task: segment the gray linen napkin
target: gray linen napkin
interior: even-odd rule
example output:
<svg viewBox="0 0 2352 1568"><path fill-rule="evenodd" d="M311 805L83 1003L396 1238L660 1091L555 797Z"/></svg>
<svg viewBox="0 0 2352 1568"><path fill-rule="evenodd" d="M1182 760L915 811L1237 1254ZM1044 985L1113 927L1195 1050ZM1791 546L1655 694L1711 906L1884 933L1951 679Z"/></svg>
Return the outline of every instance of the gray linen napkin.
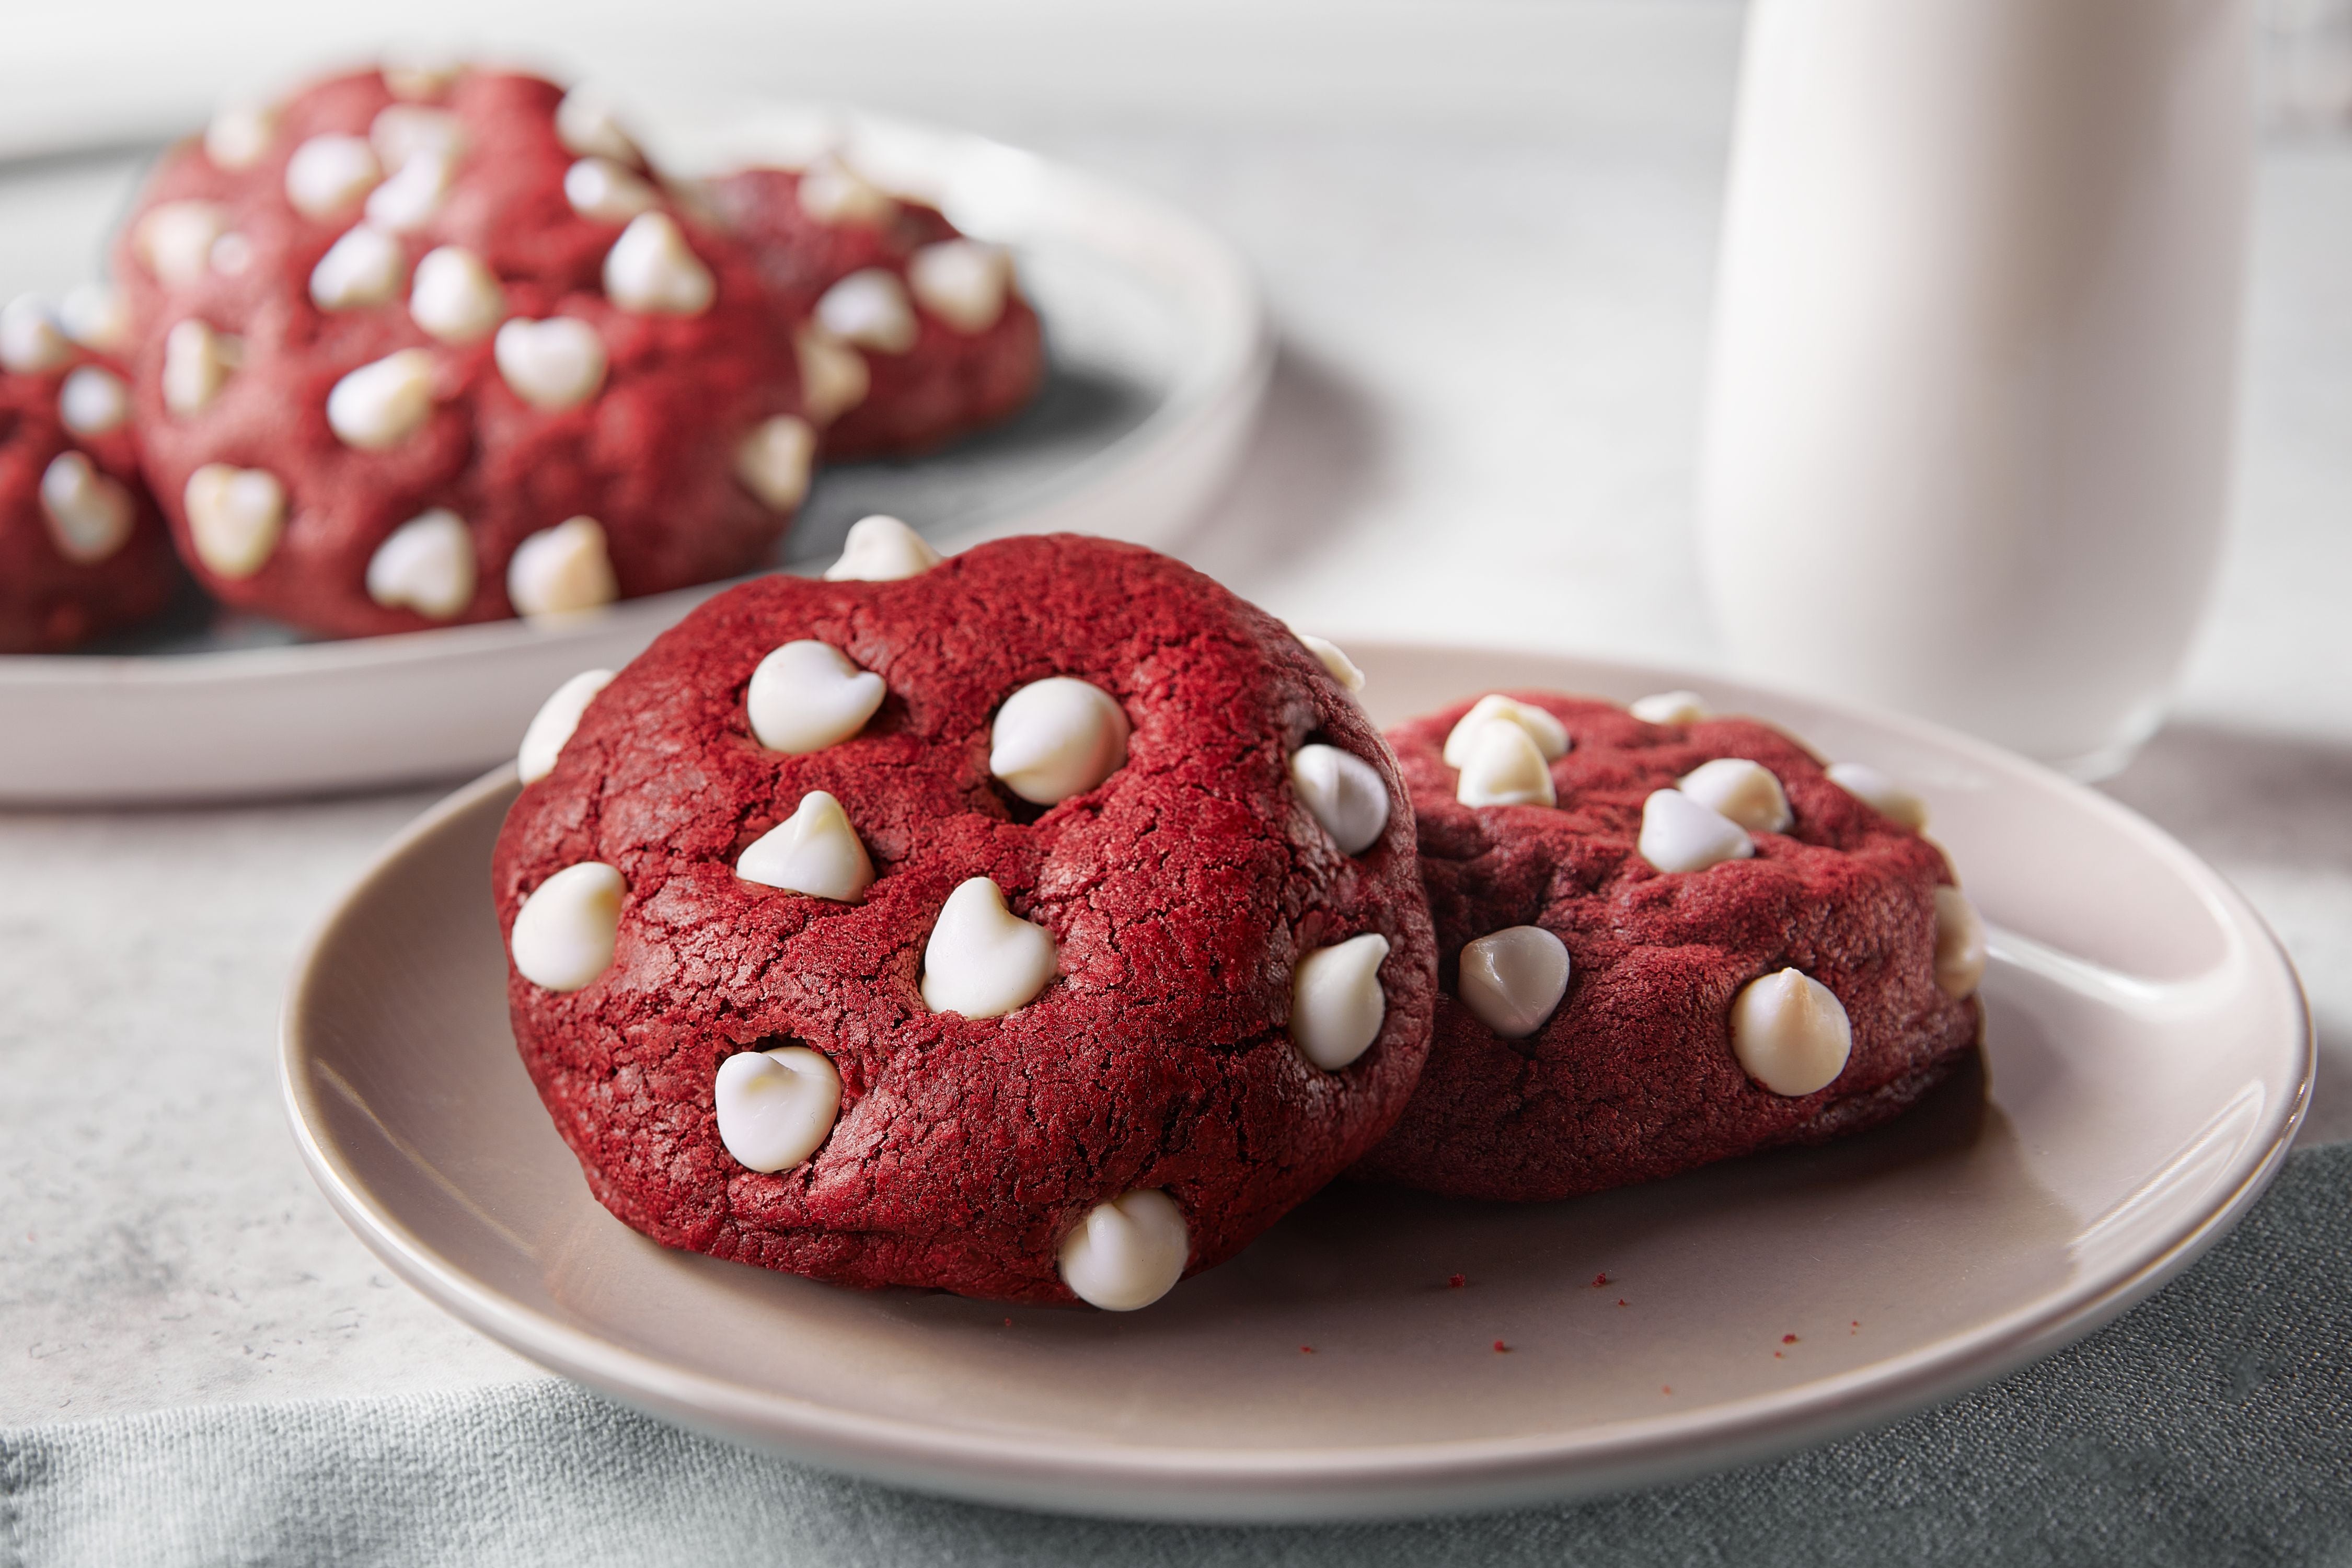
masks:
<svg viewBox="0 0 2352 1568"><path fill-rule="evenodd" d="M1785 1458L1669 1488L1509 1515L1360 1527L1226 1528L1139 1525L1037 1515L942 1500L829 1475L683 1433L557 1381L453 1394L195 1408L0 1432L0 1560L12 1568L202 1564L646 1565L857 1568L933 1563L1103 1568L1475 1564L1898 1563L2352 1564L2352 1143L2294 1155L2273 1190L2228 1240L2157 1298L2085 1342L1990 1387L1889 1426Z"/></svg>

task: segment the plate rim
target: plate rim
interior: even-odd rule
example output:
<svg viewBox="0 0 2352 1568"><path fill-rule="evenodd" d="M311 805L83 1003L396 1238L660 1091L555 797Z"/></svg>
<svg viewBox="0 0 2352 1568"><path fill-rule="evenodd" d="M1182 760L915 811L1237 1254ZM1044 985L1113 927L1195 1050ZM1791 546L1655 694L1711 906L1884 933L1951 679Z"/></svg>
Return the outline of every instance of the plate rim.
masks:
<svg viewBox="0 0 2352 1568"><path fill-rule="evenodd" d="M374 857L304 942L279 1017L280 1098L305 1164L337 1214L401 1278L461 1321L542 1366L669 1422L834 1469L977 1501L1142 1520L1253 1522L1360 1520L1465 1512L1570 1499L1749 1463L1896 1417L1998 1378L2116 1320L2179 1274L2231 1229L2277 1175L2308 1109L2316 1058L2312 1017L2299 973L2261 913L2219 872L2139 812L2027 758L1926 721L1696 669L1550 650L1391 638L1359 640L1366 653L1560 659L1643 679L1793 704L1958 753L1982 767L2057 787L2160 853L2273 963L2297 1026L2299 1064L2293 1092L2263 1110L2270 1136L2239 1152L2234 1180L2197 1205L2193 1218L2053 1294L1887 1360L1767 1394L1559 1435L1440 1440L1357 1448L1219 1449L1122 1444L1113 1447L1025 1434L965 1432L743 1388L615 1344L503 1297L442 1257L372 1194L329 1146L309 1075L304 1007L337 931L418 843L520 787L509 763L437 801Z"/></svg>

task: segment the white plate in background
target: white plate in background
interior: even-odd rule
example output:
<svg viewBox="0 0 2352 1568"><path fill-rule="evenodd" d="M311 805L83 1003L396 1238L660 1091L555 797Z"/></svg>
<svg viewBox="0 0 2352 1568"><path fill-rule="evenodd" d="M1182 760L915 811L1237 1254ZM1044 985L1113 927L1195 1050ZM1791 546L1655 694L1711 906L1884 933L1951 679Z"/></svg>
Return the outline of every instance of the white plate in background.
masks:
<svg viewBox="0 0 2352 1568"><path fill-rule="evenodd" d="M1213 494L1243 454L1271 367L1273 342L1249 268L1227 243L1159 200L971 134L848 112L751 105L650 120L654 142L685 171L720 168L729 158L787 161L833 142L880 177L937 200L962 227L1013 247L1046 329L1051 371L1038 403L1010 425L924 458L825 468L777 562L792 569L821 567L856 518L878 510L902 516L950 551L1002 534L1067 529L1153 543L1170 539ZM167 621L79 654L0 657L0 804L142 802L281 795L460 776L505 756L547 692L579 669L622 665L717 585L629 601L557 628L503 622L365 639L303 641L271 622L222 613L193 595ZM90 273L153 148L98 144L0 160L0 294L28 288L54 294Z"/></svg>
<svg viewBox="0 0 2352 1568"><path fill-rule="evenodd" d="M1012 1307L914 1290L854 1291L658 1247L597 1205L517 1058L487 864L515 783L508 771L454 795L395 843L331 915L298 971L283 1020L283 1083L299 1144L331 1204L394 1270L456 1315L525 1355L665 1418L837 1469L995 1503L1185 1521L1368 1518L1526 1503L1662 1481L1812 1443L1927 1405L2080 1338L2154 1291L2230 1228L2276 1171L2310 1095L2312 1037L2295 973L2251 907L2203 863L2128 809L2034 764L1935 727L1665 670L1547 656L1387 645L1353 647L1381 723L1488 689L1533 685L1624 699L1680 685L1784 725L1830 758L1870 762L1916 784L1993 934L1983 1061L1892 1123L1841 1143L1738 1159L1662 1183L1544 1205L1481 1205L1340 1183L1301 1207L1235 1258L1132 1315Z"/></svg>

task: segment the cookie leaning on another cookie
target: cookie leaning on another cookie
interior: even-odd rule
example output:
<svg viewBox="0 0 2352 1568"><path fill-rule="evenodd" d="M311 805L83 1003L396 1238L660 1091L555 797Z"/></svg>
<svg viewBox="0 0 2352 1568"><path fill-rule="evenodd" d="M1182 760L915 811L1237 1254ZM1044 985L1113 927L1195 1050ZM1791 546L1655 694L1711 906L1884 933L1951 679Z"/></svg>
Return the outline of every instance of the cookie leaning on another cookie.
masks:
<svg viewBox="0 0 2352 1568"><path fill-rule="evenodd" d="M1947 1075L1979 1038L1983 930L1936 846L1840 785L1801 744L1753 720L1706 718L1695 700L1637 705L1654 723L1602 700L1518 691L1460 704L1389 731L1417 809L1421 858L1441 951L1441 989L1429 1065L1403 1119L1353 1173L1459 1195L1511 1200L1552 1199L1653 1179L1777 1144L1830 1139L1894 1116Z"/></svg>
<svg viewBox="0 0 2352 1568"><path fill-rule="evenodd" d="M625 1222L669 1245L854 1285L927 1285L993 1299L1134 1308L1233 1254L1370 1148L1405 1104L1427 1043L1436 965L1403 795L1388 750L1349 693L1283 626L1181 564L1131 545L1058 535L991 542L934 565L920 550L861 552L875 581L764 578L713 598L611 680L587 675L558 695L526 748L527 785L500 834L492 882L511 958L510 1011L523 1061L599 1198Z"/></svg>

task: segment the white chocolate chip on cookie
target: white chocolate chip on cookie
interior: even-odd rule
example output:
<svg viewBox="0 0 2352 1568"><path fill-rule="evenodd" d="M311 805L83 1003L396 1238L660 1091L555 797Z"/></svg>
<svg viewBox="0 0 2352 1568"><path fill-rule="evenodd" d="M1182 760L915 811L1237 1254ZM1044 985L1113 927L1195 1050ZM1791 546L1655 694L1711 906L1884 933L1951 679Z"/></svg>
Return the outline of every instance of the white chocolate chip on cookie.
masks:
<svg viewBox="0 0 2352 1568"><path fill-rule="evenodd" d="M602 526L592 517L575 516L554 527L530 534L518 545L507 572L508 597L518 614L529 619L574 614L608 605L618 597L618 587Z"/></svg>
<svg viewBox="0 0 2352 1568"><path fill-rule="evenodd" d="M1497 1036L1517 1040L1537 1034L1563 999L1571 971L1570 952L1557 935L1538 926L1520 925L1496 931L1465 945L1460 954L1458 991L1465 1005Z"/></svg>
<svg viewBox="0 0 2352 1568"><path fill-rule="evenodd" d="M460 516L446 508L433 508L400 525L376 549L366 570L364 586L371 600L386 608L409 608L430 619L448 621L461 614L473 600L478 574L473 537Z"/></svg>
<svg viewBox="0 0 2352 1568"><path fill-rule="evenodd" d="M1552 806L1557 804L1556 793L1542 750L1526 728L1509 719L1486 719L1465 737L1465 750L1457 782L1456 799L1465 805L1474 806L1524 805Z"/></svg>
<svg viewBox="0 0 2352 1568"><path fill-rule="evenodd" d="M592 323L574 318L560 316L536 321L520 318L509 320L497 330L493 355L503 382L525 403L550 412L569 409L592 398L602 386L608 364L604 341Z"/></svg>
<svg viewBox="0 0 2352 1568"><path fill-rule="evenodd" d="M791 816L745 848L737 860L736 875L744 880L835 901L856 901L874 880L875 873L868 854L836 796L820 789L804 795Z"/></svg>
<svg viewBox="0 0 2352 1568"><path fill-rule="evenodd" d="M1294 975L1289 1036L1301 1055L1317 1067L1335 1072L1358 1059L1377 1040L1385 1018L1385 995L1377 972L1391 949L1386 938L1377 933L1366 933L1311 952L1298 961Z"/></svg>
<svg viewBox="0 0 2352 1568"><path fill-rule="evenodd" d="M331 219L356 205L383 177L382 168L367 140L353 135L322 134L310 138L296 149L285 170L285 190L289 203L303 215L316 220Z"/></svg>
<svg viewBox="0 0 2352 1568"><path fill-rule="evenodd" d="M715 297L715 281L710 271L689 247L676 220L665 213L645 212L631 219L606 256L602 275L607 297L624 310L637 313L695 316L709 310Z"/></svg>
<svg viewBox="0 0 2352 1568"><path fill-rule="evenodd" d="M824 1144L837 1119L843 1089L838 1071L824 1055L803 1047L785 1047L768 1050L739 1052L721 1061L714 1081L714 1113L721 1141L731 1157L749 1169L765 1173L786 1170L803 1163Z"/></svg>
<svg viewBox="0 0 2352 1568"><path fill-rule="evenodd" d="M498 327L506 309L503 290L494 275L475 253L458 247L444 246L428 252L417 263L409 305L411 317L423 331L446 342L463 343L478 341ZM602 340L595 346L598 378L602 374Z"/></svg>
<svg viewBox="0 0 2352 1568"><path fill-rule="evenodd" d="M1971 901L1957 887L1938 886L1933 891L1936 924L1935 973L1939 988L1955 1000L1968 995L1979 987L1988 963L1988 939L1984 922Z"/></svg>
<svg viewBox="0 0 2352 1568"><path fill-rule="evenodd" d="M1523 729L1547 762L1565 755L1572 742L1560 721L1543 709L1496 693L1481 697L1449 732L1441 755L1447 767L1463 768L1470 754L1471 742L1478 727L1490 720L1504 720Z"/></svg>
<svg viewBox="0 0 2352 1568"><path fill-rule="evenodd" d="M764 657L750 679L745 700L747 721L753 734L766 750L802 755L837 744L858 733L879 708L887 693L882 676L857 667L841 650L820 641L804 639L785 643Z"/></svg>
<svg viewBox="0 0 2352 1568"><path fill-rule="evenodd" d="M308 286L311 300L323 310L342 310L374 305L395 298L407 277L405 253L399 240L384 230L367 224L356 225L335 241L314 266Z"/></svg>
<svg viewBox="0 0 2352 1568"><path fill-rule="evenodd" d="M990 771L1024 801L1048 805L1096 787L1126 762L1130 724L1122 707L1100 688L1075 678L1053 677L1026 685L1010 696L999 710L992 726Z"/></svg>
<svg viewBox="0 0 2352 1568"><path fill-rule="evenodd" d="M1317 742L1300 748L1289 760L1292 784L1308 810L1330 835L1342 854L1357 856L1378 841L1386 828L1391 808L1390 794L1379 771L1352 752Z"/></svg>
<svg viewBox="0 0 2352 1568"><path fill-rule="evenodd" d="M1852 1049L1851 1024L1841 1002L1828 987L1792 967L1748 983L1734 999L1730 1022L1734 1052L1746 1074L1771 1093L1791 1098L1811 1094L1829 1086L1842 1072Z"/></svg>
<svg viewBox="0 0 2352 1568"><path fill-rule="evenodd" d="M1707 762L1677 782L1679 791L1750 832L1785 833L1794 819L1779 778L1763 766L1748 759L1723 758Z"/></svg>
<svg viewBox="0 0 2352 1568"><path fill-rule="evenodd" d="M551 773L563 749L572 737L592 700L614 679L614 671L597 668L572 677L548 697L529 724L518 749L517 764L520 780L528 784Z"/></svg>
<svg viewBox="0 0 2352 1568"><path fill-rule="evenodd" d="M1671 873L1696 872L1724 861L1753 857L1756 849L1747 830L1719 813L1675 789L1661 789L1647 796L1637 846L1643 858L1657 869Z"/></svg>
<svg viewBox="0 0 2352 1568"><path fill-rule="evenodd" d="M961 333L975 334L988 331L1003 317L1013 283L1012 260L1004 248L961 237L924 247L914 253L908 265L907 282L914 297L922 308Z"/></svg>
<svg viewBox="0 0 2352 1568"><path fill-rule="evenodd" d="M509 942L514 966L529 982L550 991L567 994L585 987L609 969L614 960L621 906L627 889L619 871L608 864L592 861L573 865L551 875L526 898L514 919Z"/></svg>
<svg viewBox="0 0 2352 1568"><path fill-rule="evenodd" d="M815 322L835 338L864 349L893 354L902 353L915 346L919 328L903 284L896 274L881 268L867 268L850 273L831 286L819 299L814 309Z"/></svg>
<svg viewBox="0 0 2352 1568"><path fill-rule="evenodd" d="M278 479L269 471L214 462L198 468L187 480L182 500L194 551L202 564L219 576L233 579L247 578L261 569L274 552L284 529L287 493Z"/></svg>
<svg viewBox="0 0 2352 1568"><path fill-rule="evenodd" d="M1710 711L1699 695L1685 689L1643 697L1628 706L1634 718L1657 725L1685 725L1703 721L1710 716Z"/></svg>
<svg viewBox="0 0 2352 1568"><path fill-rule="evenodd" d="M1917 831L1924 831L1928 822L1928 809L1923 798L1877 768L1859 763L1836 763L1825 771L1830 780L1883 816Z"/></svg>
<svg viewBox="0 0 2352 1568"><path fill-rule="evenodd" d="M817 433L806 420L782 414L766 420L752 429L738 446L735 468L738 479L771 510L788 513L799 505L807 493L817 449Z"/></svg>
<svg viewBox="0 0 2352 1568"><path fill-rule="evenodd" d="M412 348L399 351L347 373L331 390L325 407L330 426L344 444L359 450L383 451L401 443L421 427L432 412L434 357L429 350Z"/></svg>
<svg viewBox="0 0 2352 1568"><path fill-rule="evenodd" d="M61 556L79 564L91 564L113 555L130 539L135 521L135 502L125 486L99 471L83 453L68 450L55 457L45 469L39 487L39 500L52 542Z"/></svg>
<svg viewBox="0 0 2352 1568"><path fill-rule="evenodd" d="M933 1012L954 1013L971 1019L999 1016L1026 1005L1055 976L1059 957L1052 933L1011 913L1000 888L991 878L976 877L959 884L944 903L926 945L919 994Z"/></svg>
<svg viewBox="0 0 2352 1568"><path fill-rule="evenodd" d="M944 557L916 531L897 518L876 513L854 523L847 532L841 556L824 573L824 580L877 582L903 580L922 574L940 564Z"/></svg>
<svg viewBox="0 0 2352 1568"><path fill-rule="evenodd" d="M1163 1191L1148 1189L1132 1191L1093 1208L1060 1246L1058 1260L1060 1276L1072 1292L1091 1305L1110 1311L1133 1311L1159 1300L1180 1280L1190 1258L1189 1233L1181 1209Z"/></svg>

